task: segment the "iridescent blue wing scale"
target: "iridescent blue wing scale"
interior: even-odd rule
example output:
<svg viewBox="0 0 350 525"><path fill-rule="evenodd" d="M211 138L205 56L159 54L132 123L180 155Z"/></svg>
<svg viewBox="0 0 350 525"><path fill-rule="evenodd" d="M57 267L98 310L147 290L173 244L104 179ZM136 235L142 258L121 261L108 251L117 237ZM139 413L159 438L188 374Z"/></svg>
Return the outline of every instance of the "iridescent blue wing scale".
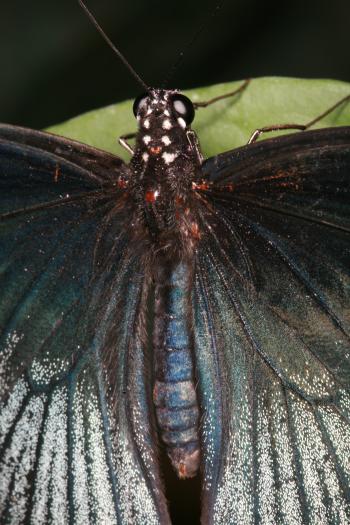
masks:
<svg viewBox="0 0 350 525"><path fill-rule="evenodd" d="M211 187L201 193L201 240L198 248L194 296L196 356L203 417L204 477L204 522L239 524L262 523L329 524L350 522L350 384L350 317L350 128L340 128L298 134L269 140L220 155L208 161L204 166Z"/></svg>
<svg viewBox="0 0 350 525"><path fill-rule="evenodd" d="M0 445L1 483L0 506L2 523L168 523L168 519L155 455L156 445L149 412L150 401L144 373L147 367L138 336L137 320L142 292L142 269L127 248L129 240L123 221L129 219L127 211L113 213L120 194L115 182L119 175L125 175L126 165L118 158L82 145L46 134L5 126L1 128L0 148L1 294L1 438Z"/></svg>

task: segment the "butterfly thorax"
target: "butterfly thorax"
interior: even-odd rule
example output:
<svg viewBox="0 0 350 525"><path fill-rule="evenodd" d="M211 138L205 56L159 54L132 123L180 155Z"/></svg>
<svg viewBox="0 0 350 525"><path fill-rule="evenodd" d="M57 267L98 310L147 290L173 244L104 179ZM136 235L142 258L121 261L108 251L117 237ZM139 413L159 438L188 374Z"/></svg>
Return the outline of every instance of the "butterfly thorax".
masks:
<svg viewBox="0 0 350 525"><path fill-rule="evenodd" d="M181 101L175 99L177 92L166 90L151 90L139 103L137 114L139 129L136 140L135 151L130 164L131 171L130 192L136 205L135 212L138 225L150 239L156 239L158 247L160 239L164 239L166 245L173 243L173 248L182 251L181 246L191 245L195 242L196 232L196 223L193 211L193 198L192 183L199 175L200 165L196 154L188 137L188 126L185 120L181 115L181 109L185 110Z"/></svg>

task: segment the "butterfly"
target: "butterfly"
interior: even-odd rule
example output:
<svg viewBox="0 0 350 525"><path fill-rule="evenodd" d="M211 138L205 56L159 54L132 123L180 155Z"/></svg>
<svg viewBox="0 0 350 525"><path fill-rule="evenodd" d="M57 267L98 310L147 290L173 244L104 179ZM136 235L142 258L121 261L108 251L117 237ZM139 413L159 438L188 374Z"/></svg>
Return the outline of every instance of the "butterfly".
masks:
<svg viewBox="0 0 350 525"><path fill-rule="evenodd" d="M136 524L171 523L164 480L162 448L179 476L201 478L201 523L233 524L258 523L346 523L350 520L349 322L350 202L349 195L350 127L305 131L258 142L203 160L196 135L191 128L195 108L192 102L178 91L148 88L136 101L133 108L139 127L134 148L124 137L123 144L133 152L130 164L110 154L56 135L5 125L0 126L1 309L0 514L2 523L115 523Z"/></svg>

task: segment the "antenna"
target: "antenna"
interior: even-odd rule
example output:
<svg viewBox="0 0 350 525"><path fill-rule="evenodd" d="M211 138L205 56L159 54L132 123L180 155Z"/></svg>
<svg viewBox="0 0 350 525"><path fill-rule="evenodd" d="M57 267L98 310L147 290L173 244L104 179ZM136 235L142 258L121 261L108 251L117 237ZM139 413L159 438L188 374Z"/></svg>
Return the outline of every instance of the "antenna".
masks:
<svg viewBox="0 0 350 525"><path fill-rule="evenodd" d="M194 34L179 54L178 57L171 67L166 77L162 84L165 89L168 85L175 72L180 66L183 61L183 59L188 50L192 47L194 43L205 28L208 24L211 18L214 18L222 7L225 1L226 0L221 0L216 6L208 11L202 23Z"/></svg>
<svg viewBox="0 0 350 525"><path fill-rule="evenodd" d="M134 77L137 81L145 90L145 91L149 91L149 87L147 85L142 79L136 72L123 55L116 47L103 30L92 13L90 11L82 0L77 0L80 6L93 24L110 47L119 58L129 71Z"/></svg>

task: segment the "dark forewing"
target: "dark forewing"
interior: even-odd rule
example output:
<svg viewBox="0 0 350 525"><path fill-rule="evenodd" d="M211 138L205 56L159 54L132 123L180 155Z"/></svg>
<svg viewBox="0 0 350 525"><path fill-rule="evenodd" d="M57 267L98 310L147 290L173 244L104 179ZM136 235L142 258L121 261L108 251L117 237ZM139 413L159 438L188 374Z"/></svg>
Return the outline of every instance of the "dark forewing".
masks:
<svg viewBox="0 0 350 525"><path fill-rule="evenodd" d="M206 479L209 490L205 510L209 522L238 524L253 523L348 523L350 519L350 394L350 344L349 340L350 308L349 272L350 264L350 127L295 134L265 141L230 152L208 161L204 168L213 185L202 196L200 229L202 233L198 254L194 301L196 315L195 332L201 396L206 410L203 422Z"/></svg>
<svg viewBox="0 0 350 525"><path fill-rule="evenodd" d="M149 393L144 382L145 360L137 333L137 322L142 283L142 268L127 248L130 240L124 225L129 219L128 210L116 209L120 194L113 182L128 169L120 159L54 136L4 126L0 130L0 223L1 235L0 268L1 383L0 460L1 474L0 509L1 523L53 522L88 523L167 523L168 519L162 494L154 454L155 447L149 421Z"/></svg>

